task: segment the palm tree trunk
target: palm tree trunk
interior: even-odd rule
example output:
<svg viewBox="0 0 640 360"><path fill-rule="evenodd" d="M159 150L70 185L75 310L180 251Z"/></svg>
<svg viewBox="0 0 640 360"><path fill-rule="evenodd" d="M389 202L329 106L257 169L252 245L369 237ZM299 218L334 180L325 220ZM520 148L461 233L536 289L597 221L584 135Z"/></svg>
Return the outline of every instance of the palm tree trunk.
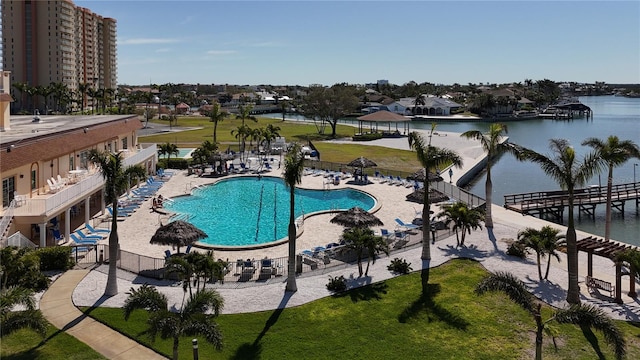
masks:
<svg viewBox="0 0 640 360"><path fill-rule="evenodd" d="M291 187L290 192L290 216L288 230L289 251L288 262L288 272L287 283L285 291L290 292L297 292L296 275L296 252L295 241L296 237L295 216L294 208L295 202L295 197L294 193L295 187Z"/></svg>
<svg viewBox="0 0 640 360"><path fill-rule="evenodd" d="M544 279L547 280L548 280L548 276L550 268L550 264L552 260L552 256L550 255L549 254L548 263L547 261L547 266Z"/></svg>
<svg viewBox="0 0 640 360"><path fill-rule="evenodd" d="M423 200L422 223L422 240L423 244L421 258L423 260L431 260L430 244L429 237L430 222L429 219L430 210L429 197L429 189L428 170L429 169L425 168L424 195Z"/></svg>
<svg viewBox="0 0 640 360"><path fill-rule="evenodd" d="M535 321L537 326L536 333L536 337L535 356L536 360L542 360L542 351L543 339L544 323L542 322L541 311L541 304L537 304L537 310L534 314Z"/></svg>
<svg viewBox="0 0 640 360"><path fill-rule="evenodd" d="M173 360L178 360L179 339L179 337L178 336L174 336L173 341Z"/></svg>
<svg viewBox="0 0 640 360"><path fill-rule="evenodd" d="M577 242L574 220L573 197L573 186L568 189L569 192L568 225L566 237L567 248L568 278L569 281L568 286L567 297L566 299L569 304L580 304L580 292L578 282L578 265Z"/></svg>
<svg viewBox="0 0 640 360"><path fill-rule="evenodd" d="M612 204L612 186L613 170L613 166L609 163L609 169L607 181L606 205L605 222L605 241L608 241L610 238L611 226Z"/></svg>
<svg viewBox="0 0 640 360"><path fill-rule="evenodd" d="M118 205L117 198L114 195L112 205L113 213L111 225L111 231L109 235L109 262L107 282L104 295L110 297L118 294L117 277L117 266L118 246L117 219Z"/></svg>
<svg viewBox="0 0 640 360"><path fill-rule="evenodd" d="M541 257L539 252L537 252L536 255L537 259L537 263L539 276L539 280L542 281L541 261Z"/></svg>
<svg viewBox="0 0 640 360"><path fill-rule="evenodd" d="M362 277L363 273L362 264L362 253L361 250L358 254L357 259L359 273L359 277Z"/></svg>
<svg viewBox="0 0 640 360"><path fill-rule="evenodd" d="M488 157L487 162L487 168L485 188L485 195L486 199L485 208L485 227L489 228L493 228L492 213L491 209L492 205L492 191L491 168L491 159L492 158Z"/></svg>

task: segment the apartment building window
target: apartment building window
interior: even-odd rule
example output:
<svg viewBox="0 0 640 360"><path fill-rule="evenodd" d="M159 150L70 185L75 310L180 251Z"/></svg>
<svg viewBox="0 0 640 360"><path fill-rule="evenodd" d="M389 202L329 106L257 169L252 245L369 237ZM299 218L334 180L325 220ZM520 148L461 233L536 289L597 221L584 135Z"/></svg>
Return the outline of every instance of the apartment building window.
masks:
<svg viewBox="0 0 640 360"><path fill-rule="evenodd" d="M128 137L124 137L123 139L122 137L122 149L128 149Z"/></svg>
<svg viewBox="0 0 640 360"><path fill-rule="evenodd" d="M88 151L84 151L80 153L80 168L85 169L89 168L88 167L88 158L89 154Z"/></svg>
<svg viewBox="0 0 640 360"><path fill-rule="evenodd" d="M36 190L37 186L37 172L36 170L32 170L31 173L31 190Z"/></svg>
<svg viewBox="0 0 640 360"><path fill-rule="evenodd" d="M69 157L69 170L75 170L74 165L74 156L72 153Z"/></svg>
<svg viewBox="0 0 640 360"><path fill-rule="evenodd" d="M3 205L3 207L8 207L13 199L14 199L15 183L15 176L3 178L2 183Z"/></svg>

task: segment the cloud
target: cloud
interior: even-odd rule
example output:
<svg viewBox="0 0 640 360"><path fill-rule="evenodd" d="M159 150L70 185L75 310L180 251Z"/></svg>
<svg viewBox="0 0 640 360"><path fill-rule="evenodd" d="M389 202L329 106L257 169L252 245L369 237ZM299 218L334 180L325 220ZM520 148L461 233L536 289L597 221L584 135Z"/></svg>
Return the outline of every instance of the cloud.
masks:
<svg viewBox="0 0 640 360"><path fill-rule="evenodd" d="M133 39L128 39L122 40L118 42L118 45L138 45L155 44L159 44L174 43L179 41L177 39L165 38L131 38Z"/></svg>
<svg viewBox="0 0 640 360"><path fill-rule="evenodd" d="M234 50L210 50L206 52L207 55L222 56L235 54L238 53Z"/></svg>

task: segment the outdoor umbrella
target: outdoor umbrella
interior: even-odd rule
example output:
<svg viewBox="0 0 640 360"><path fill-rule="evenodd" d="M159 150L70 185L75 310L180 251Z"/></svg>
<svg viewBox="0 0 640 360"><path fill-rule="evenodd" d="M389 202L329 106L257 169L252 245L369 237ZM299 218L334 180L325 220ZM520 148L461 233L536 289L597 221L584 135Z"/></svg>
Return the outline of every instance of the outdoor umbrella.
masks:
<svg viewBox="0 0 640 360"><path fill-rule="evenodd" d="M425 169L423 168L410 175L408 178L416 181L423 182L425 181ZM429 182L439 181L443 180L441 176L437 174L431 173L429 173Z"/></svg>
<svg viewBox="0 0 640 360"><path fill-rule="evenodd" d="M371 160L361 156L361 157L354 159L346 165L350 167L359 168L360 172L355 174L359 175L363 175L364 174L363 169L369 167L374 167L378 165L375 162Z"/></svg>
<svg viewBox="0 0 640 360"><path fill-rule="evenodd" d="M354 207L346 211L340 213L330 220L331 223L338 224L347 227L362 227L379 226L384 225L382 221L374 215L359 207Z"/></svg>
<svg viewBox="0 0 640 360"><path fill-rule="evenodd" d="M449 200L449 197L438 191L430 189L429 196L429 200L430 204L441 202ZM424 197L424 188L419 188L412 193L406 196L406 200L422 204Z"/></svg>
<svg viewBox="0 0 640 360"><path fill-rule="evenodd" d="M167 245L176 246L179 254L180 247L190 245L201 239L208 237L206 233L189 223L181 220L176 220L160 227L157 230L150 240L150 244Z"/></svg>

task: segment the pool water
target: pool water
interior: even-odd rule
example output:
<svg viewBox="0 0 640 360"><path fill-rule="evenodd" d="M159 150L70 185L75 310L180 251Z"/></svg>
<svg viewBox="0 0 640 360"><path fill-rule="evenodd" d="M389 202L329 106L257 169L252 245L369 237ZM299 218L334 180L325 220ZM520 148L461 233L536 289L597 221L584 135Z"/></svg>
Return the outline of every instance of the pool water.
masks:
<svg viewBox="0 0 640 360"><path fill-rule="evenodd" d="M282 178L268 177L240 177L220 181L214 184L194 190L191 196L176 197L167 207L172 212L186 214L188 221L209 235L202 243L209 245L230 246L252 246L273 242L287 237L290 211L289 205L290 197L289 191ZM375 206L376 200L367 193L353 189L317 190L295 189L295 217L316 212L330 210L346 210L357 206L369 211Z"/></svg>
<svg viewBox="0 0 640 360"><path fill-rule="evenodd" d="M178 154L178 158L191 158L190 153L195 149L191 148L187 149L181 148L177 150L180 152Z"/></svg>

